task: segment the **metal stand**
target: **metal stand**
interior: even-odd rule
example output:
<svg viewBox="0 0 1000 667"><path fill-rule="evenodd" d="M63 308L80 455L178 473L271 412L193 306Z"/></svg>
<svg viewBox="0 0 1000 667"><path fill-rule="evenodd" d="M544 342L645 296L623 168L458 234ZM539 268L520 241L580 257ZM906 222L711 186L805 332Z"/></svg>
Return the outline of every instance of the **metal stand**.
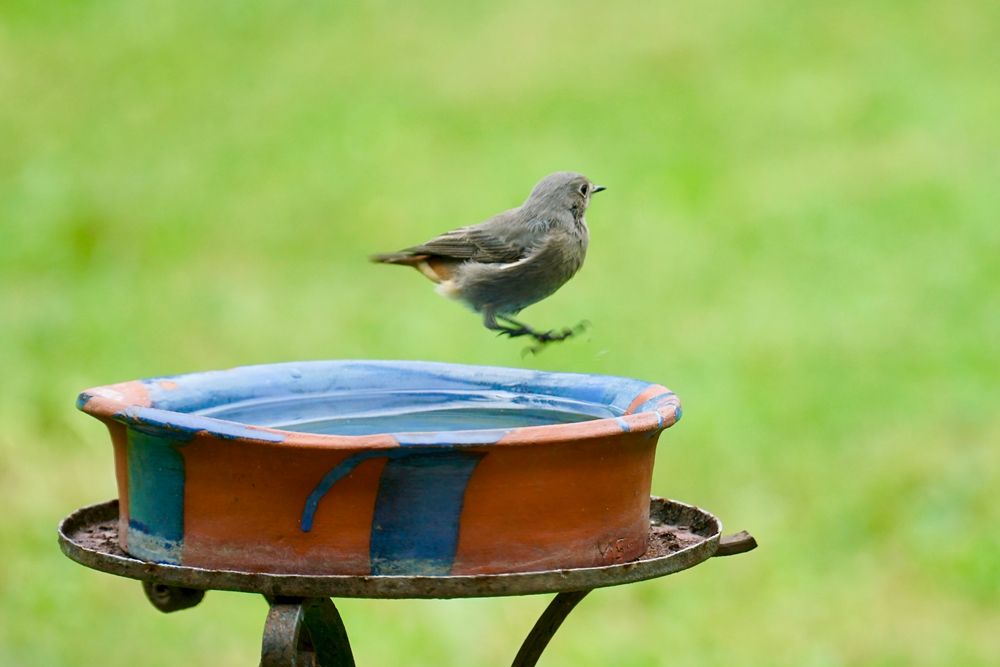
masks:
<svg viewBox="0 0 1000 667"><path fill-rule="evenodd" d="M745 531L722 538L720 522L710 513L686 504L654 497L651 501L650 549L640 560L600 567L491 575L427 577L382 577L339 575L319 576L222 571L147 563L128 556L117 547L117 500L79 509L60 523L59 542L67 557L97 570L141 580L147 599L164 614L196 606L210 589L263 593L270 606L262 638L261 667L353 667L355 663L347 632L341 617L330 597L407 598L446 598L557 593L529 633L513 661L513 667L533 667L557 630L576 605L594 588L624 584L664 576L697 565L711 557L738 554L757 548L756 540Z"/></svg>
<svg viewBox="0 0 1000 667"><path fill-rule="evenodd" d="M260 667L279 667L322 666L329 665L354 667L355 663L346 630L336 606L327 598L275 598L268 601L271 605L264 628Z"/></svg>

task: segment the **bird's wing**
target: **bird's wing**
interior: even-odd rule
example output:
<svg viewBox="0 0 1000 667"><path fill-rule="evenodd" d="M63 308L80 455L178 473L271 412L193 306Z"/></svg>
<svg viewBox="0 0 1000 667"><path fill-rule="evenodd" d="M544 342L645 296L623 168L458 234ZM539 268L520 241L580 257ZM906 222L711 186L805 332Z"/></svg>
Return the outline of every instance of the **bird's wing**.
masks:
<svg viewBox="0 0 1000 667"><path fill-rule="evenodd" d="M501 237L493 236L480 230L468 229L459 229L441 235L423 244L407 249L407 252L463 260L472 260L484 263L498 263L516 261L525 255L524 248Z"/></svg>
<svg viewBox="0 0 1000 667"><path fill-rule="evenodd" d="M504 213L486 222L447 232L420 245L409 248L404 251L416 255L427 255L460 260L471 260L484 263L506 263L516 261L524 257L531 249L530 239L524 237L512 223Z"/></svg>

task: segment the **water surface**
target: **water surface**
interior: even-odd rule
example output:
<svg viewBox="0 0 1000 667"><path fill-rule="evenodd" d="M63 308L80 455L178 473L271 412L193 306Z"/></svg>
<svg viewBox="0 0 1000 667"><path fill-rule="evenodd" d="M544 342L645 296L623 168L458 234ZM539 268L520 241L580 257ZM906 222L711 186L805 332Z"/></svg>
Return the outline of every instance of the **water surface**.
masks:
<svg viewBox="0 0 1000 667"><path fill-rule="evenodd" d="M248 424L300 432L330 435L358 435L491 429L511 429L519 427L570 423L617 416L621 413L606 406L543 395L495 391L467 392L443 391L341 392L329 394L295 395L279 398L255 399L199 410L196 414Z"/></svg>

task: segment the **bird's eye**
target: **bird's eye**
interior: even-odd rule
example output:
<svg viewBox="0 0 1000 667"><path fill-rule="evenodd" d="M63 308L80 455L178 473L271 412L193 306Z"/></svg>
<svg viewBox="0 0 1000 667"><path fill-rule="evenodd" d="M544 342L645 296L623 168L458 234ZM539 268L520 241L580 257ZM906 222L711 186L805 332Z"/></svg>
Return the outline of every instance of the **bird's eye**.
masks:
<svg viewBox="0 0 1000 667"><path fill-rule="evenodd" d="M580 187L580 191L579 189L581 195L585 196L587 195L588 185L584 184Z"/></svg>

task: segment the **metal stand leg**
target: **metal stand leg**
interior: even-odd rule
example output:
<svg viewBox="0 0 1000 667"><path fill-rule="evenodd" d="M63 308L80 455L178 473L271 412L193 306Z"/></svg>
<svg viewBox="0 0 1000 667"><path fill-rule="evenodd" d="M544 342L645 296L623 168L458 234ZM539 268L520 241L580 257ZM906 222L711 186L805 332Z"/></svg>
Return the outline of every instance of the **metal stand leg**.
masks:
<svg viewBox="0 0 1000 667"><path fill-rule="evenodd" d="M564 620L575 607L591 590L558 593L553 599L534 626L526 638L512 663L512 667L534 667L549 642Z"/></svg>
<svg viewBox="0 0 1000 667"><path fill-rule="evenodd" d="M193 607L200 603L204 597L206 591L156 583L149 581L143 581L142 585L147 598L153 606L161 612L168 613Z"/></svg>
<svg viewBox="0 0 1000 667"><path fill-rule="evenodd" d="M327 598L268 598L271 606L264 629L260 667L354 667L355 663L348 636L339 613L331 600Z"/></svg>

